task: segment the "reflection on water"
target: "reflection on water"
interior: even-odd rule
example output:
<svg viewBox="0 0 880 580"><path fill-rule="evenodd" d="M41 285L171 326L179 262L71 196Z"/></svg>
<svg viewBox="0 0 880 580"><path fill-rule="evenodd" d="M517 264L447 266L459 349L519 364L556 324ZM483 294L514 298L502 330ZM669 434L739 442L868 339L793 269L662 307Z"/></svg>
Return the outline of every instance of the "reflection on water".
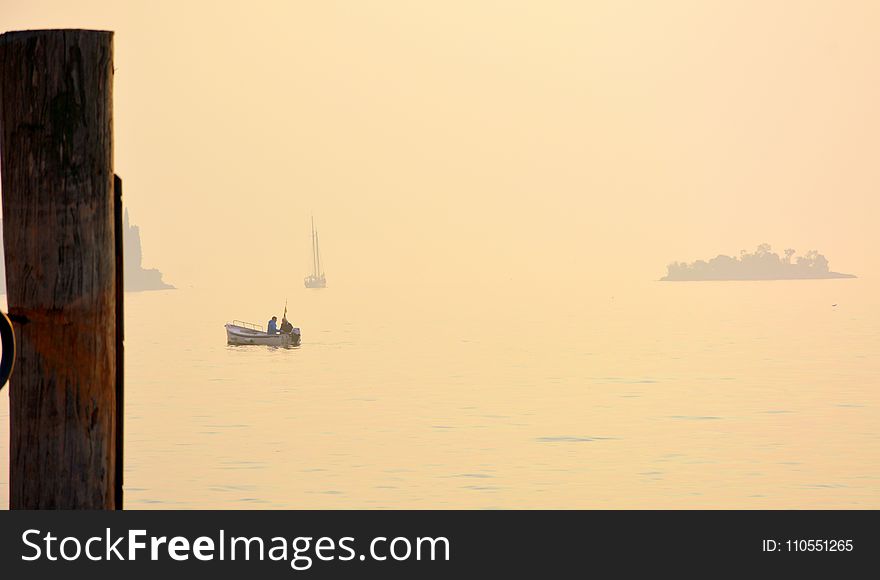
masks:
<svg viewBox="0 0 880 580"><path fill-rule="evenodd" d="M347 289L295 290L288 296L238 298L195 289L127 295L126 506L130 508L541 508L697 508L880 507L880 446L877 378L880 374L880 293L866 280L671 284L653 282L622 289L504 288L485 294L453 288L389 287L381 300ZM292 321L303 328L303 345L295 349L226 346L223 323L247 315L262 323L274 313L263 307L289 298ZM0 496L8 495L8 396L0 396Z"/></svg>

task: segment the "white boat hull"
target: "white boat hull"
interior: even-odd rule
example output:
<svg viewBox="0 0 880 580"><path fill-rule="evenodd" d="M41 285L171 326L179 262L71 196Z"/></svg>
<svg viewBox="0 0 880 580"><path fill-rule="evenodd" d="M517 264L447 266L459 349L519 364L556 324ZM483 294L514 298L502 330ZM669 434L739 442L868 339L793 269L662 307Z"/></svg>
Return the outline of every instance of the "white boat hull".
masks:
<svg viewBox="0 0 880 580"><path fill-rule="evenodd" d="M295 327L291 333L269 334L265 332L231 324L225 324L228 344L235 345L259 345L285 347L294 346L299 346L301 341L300 329Z"/></svg>
<svg viewBox="0 0 880 580"><path fill-rule="evenodd" d="M306 288L326 288L326 278L322 275L319 277L314 275L310 275L304 279L304 284Z"/></svg>

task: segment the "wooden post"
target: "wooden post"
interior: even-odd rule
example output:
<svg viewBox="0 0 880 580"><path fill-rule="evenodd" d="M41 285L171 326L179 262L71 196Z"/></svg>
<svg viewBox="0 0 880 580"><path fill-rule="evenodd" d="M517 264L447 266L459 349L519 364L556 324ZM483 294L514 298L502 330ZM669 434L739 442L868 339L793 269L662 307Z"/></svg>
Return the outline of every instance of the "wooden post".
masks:
<svg viewBox="0 0 880 580"><path fill-rule="evenodd" d="M10 384L10 508L112 509L116 507L117 389L116 364L117 324L112 122L113 32L74 30L12 31L0 36L0 170L9 311L18 337L18 359Z"/></svg>
<svg viewBox="0 0 880 580"><path fill-rule="evenodd" d="M115 384L116 406L115 453L115 509L121 510L123 506L124 424L124 312L123 304L124 292L124 241L123 237L124 229L122 189L122 179L114 174L114 217L115 257L116 327L116 379Z"/></svg>

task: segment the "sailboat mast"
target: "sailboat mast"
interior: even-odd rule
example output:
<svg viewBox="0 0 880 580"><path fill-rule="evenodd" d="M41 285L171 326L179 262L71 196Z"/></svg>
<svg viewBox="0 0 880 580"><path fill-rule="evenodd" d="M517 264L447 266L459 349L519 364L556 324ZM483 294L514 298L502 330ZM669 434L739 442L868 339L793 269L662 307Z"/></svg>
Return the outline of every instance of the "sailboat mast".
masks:
<svg viewBox="0 0 880 580"><path fill-rule="evenodd" d="M311 219L312 225L312 247L313 269L313 276L317 278L317 261L316 238L316 231L314 225L314 220L313 215Z"/></svg>
<svg viewBox="0 0 880 580"><path fill-rule="evenodd" d="M320 261L319 242L317 230L315 232L315 248L317 265L317 269L318 275L322 275Z"/></svg>

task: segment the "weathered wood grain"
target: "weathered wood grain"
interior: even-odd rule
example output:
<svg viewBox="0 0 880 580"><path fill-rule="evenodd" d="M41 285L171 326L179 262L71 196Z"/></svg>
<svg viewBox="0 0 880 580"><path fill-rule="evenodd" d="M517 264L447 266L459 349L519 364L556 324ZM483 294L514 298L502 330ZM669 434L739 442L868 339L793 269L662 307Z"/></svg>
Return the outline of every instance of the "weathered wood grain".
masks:
<svg viewBox="0 0 880 580"><path fill-rule="evenodd" d="M116 271L114 218L112 94L113 64L112 32L77 30L43 30L6 33L0 37L0 170L9 311L19 340L19 357L10 384L10 507L15 508L114 509L116 493Z"/></svg>

